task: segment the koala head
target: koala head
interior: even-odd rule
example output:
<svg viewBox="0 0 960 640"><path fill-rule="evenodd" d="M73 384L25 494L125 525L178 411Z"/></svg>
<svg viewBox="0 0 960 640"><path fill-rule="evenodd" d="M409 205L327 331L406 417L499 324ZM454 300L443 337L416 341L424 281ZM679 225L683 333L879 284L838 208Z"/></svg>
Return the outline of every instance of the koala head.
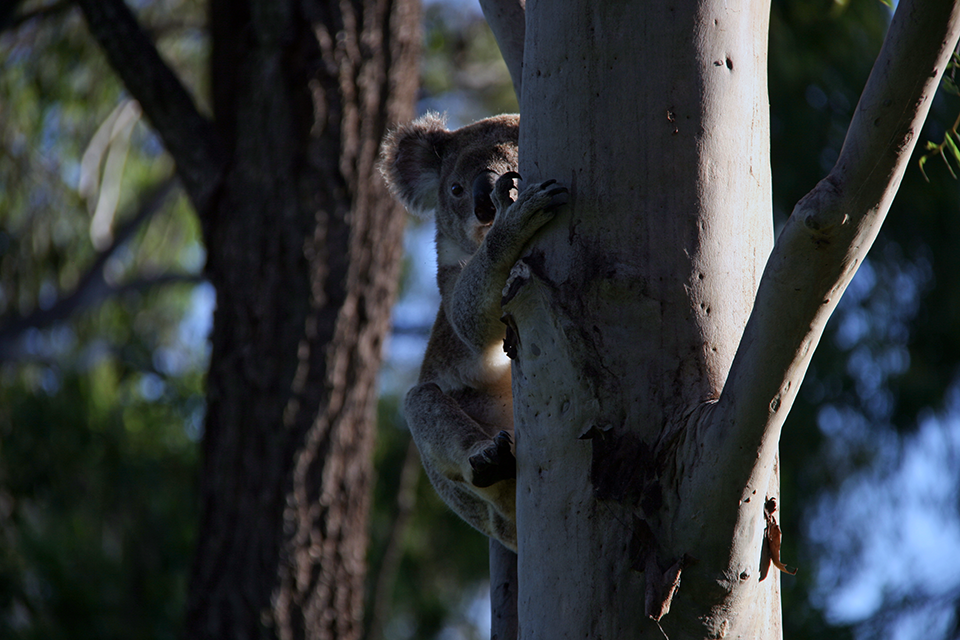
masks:
<svg viewBox="0 0 960 640"><path fill-rule="evenodd" d="M454 131L446 130L444 117L431 113L392 132L384 141L380 170L395 197L412 213L423 216L436 212L439 250L456 248L469 256L475 252L494 221L496 210L490 196L497 178L518 168L519 115L503 115L482 120ZM454 245L447 247L439 244L442 239Z"/></svg>

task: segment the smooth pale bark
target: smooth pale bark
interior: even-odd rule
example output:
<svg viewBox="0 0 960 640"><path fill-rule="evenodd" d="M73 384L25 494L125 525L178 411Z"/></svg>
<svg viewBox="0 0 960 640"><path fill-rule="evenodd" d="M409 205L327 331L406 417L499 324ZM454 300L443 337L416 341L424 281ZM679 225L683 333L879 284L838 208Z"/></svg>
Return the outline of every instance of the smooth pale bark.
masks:
<svg viewBox="0 0 960 640"><path fill-rule="evenodd" d="M764 504L778 497L776 454L779 431L828 316L872 241L892 198L958 32L955 2L902 2L834 172L800 203L772 253L766 56L768 2L685 2L669 5L633 5L577 0L557 5L531 1L526 8L521 108L521 172L528 184L554 177L571 190L571 205L543 232L505 290L505 310L517 336L514 394L517 427L520 638L780 637L779 573L771 568Z"/></svg>
<svg viewBox="0 0 960 640"><path fill-rule="evenodd" d="M737 425L727 440L727 459L738 457L744 467L757 452L748 450L763 434L766 440L760 454L767 461L774 455L776 440L827 321L877 235L897 191L935 93L960 33L960 4L953 0L901 1L885 41L854 114L839 157L831 172L797 204L766 266L754 309L718 409L719 419Z"/></svg>
<svg viewBox="0 0 960 640"><path fill-rule="evenodd" d="M554 177L571 189L571 207L536 248L544 257L533 261L530 281L508 308L518 319L521 350L513 378L517 421L520 614L522 638L663 637L649 617L646 602L646 573L664 573L688 554L699 562L683 571L681 597L711 590L728 563L722 541L709 540L706 530L723 525L728 542L733 522L674 521L686 466L674 466L664 434L681 433L693 409L719 396L772 243L766 75L767 3L703 5L690 1L670 6L583 2L566 4L562 12L529 2L521 111L521 173L529 182ZM704 607L678 603L661 624L670 637L702 636ZM777 579L752 583L757 598L777 603ZM753 629L778 628L779 607L765 610ZM756 575L763 526L755 529L756 555L748 567Z"/></svg>

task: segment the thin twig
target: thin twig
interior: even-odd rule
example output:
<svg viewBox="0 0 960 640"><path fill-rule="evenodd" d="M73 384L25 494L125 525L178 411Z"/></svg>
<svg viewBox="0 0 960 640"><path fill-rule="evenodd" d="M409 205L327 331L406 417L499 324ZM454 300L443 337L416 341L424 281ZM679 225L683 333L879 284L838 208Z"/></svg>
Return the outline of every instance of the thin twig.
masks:
<svg viewBox="0 0 960 640"><path fill-rule="evenodd" d="M420 458L414 442L410 440L400 476L396 500L397 511L377 578L371 610L372 614L367 636L367 640L378 640L383 637L383 627L392 604L392 593L396 581L402 554L402 545L416 500L416 488L420 473Z"/></svg>

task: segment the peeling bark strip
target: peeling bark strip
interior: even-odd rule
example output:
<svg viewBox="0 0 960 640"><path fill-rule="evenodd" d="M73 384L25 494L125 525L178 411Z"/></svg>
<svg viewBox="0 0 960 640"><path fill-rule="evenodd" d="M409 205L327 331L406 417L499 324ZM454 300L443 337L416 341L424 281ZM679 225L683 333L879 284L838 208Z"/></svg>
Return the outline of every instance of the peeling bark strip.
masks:
<svg viewBox="0 0 960 640"><path fill-rule="evenodd" d="M795 575L799 569L790 567L782 563L780 558L781 542L782 534L776 519L775 514L777 507L775 498L770 498L765 502L764 509L764 514L766 523L765 534L765 539L768 546L768 556L769 562L779 570L790 575ZM767 568L761 567L761 581L767 576Z"/></svg>
<svg viewBox="0 0 960 640"><path fill-rule="evenodd" d="M646 521L635 515L633 521L633 537L631 541L632 569L645 574L644 609L645 616L658 623L669 612L675 595L680 585L680 579L683 568L696 563L695 559L688 554L673 562L665 572L657 559L661 548L653 531Z"/></svg>
<svg viewBox="0 0 960 640"><path fill-rule="evenodd" d="M648 582L647 596L645 600L645 614L657 623L669 612L675 594L680 584L680 578L684 563L683 558L673 564L670 568L659 574L659 567L654 560L647 570ZM650 580L651 571L654 571L653 575L658 577L654 580ZM652 562L648 558L648 563Z"/></svg>

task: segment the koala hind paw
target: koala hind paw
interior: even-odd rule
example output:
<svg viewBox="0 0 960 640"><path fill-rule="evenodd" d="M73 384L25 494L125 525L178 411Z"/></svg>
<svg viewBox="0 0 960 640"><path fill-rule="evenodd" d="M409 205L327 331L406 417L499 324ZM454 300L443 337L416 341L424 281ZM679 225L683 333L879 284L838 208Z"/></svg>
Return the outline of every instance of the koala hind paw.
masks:
<svg viewBox="0 0 960 640"><path fill-rule="evenodd" d="M487 447L468 459L473 471L472 484L477 487L482 488L490 486L499 481L516 477L516 459L511 450L511 435L505 431L500 431L493 439Z"/></svg>

